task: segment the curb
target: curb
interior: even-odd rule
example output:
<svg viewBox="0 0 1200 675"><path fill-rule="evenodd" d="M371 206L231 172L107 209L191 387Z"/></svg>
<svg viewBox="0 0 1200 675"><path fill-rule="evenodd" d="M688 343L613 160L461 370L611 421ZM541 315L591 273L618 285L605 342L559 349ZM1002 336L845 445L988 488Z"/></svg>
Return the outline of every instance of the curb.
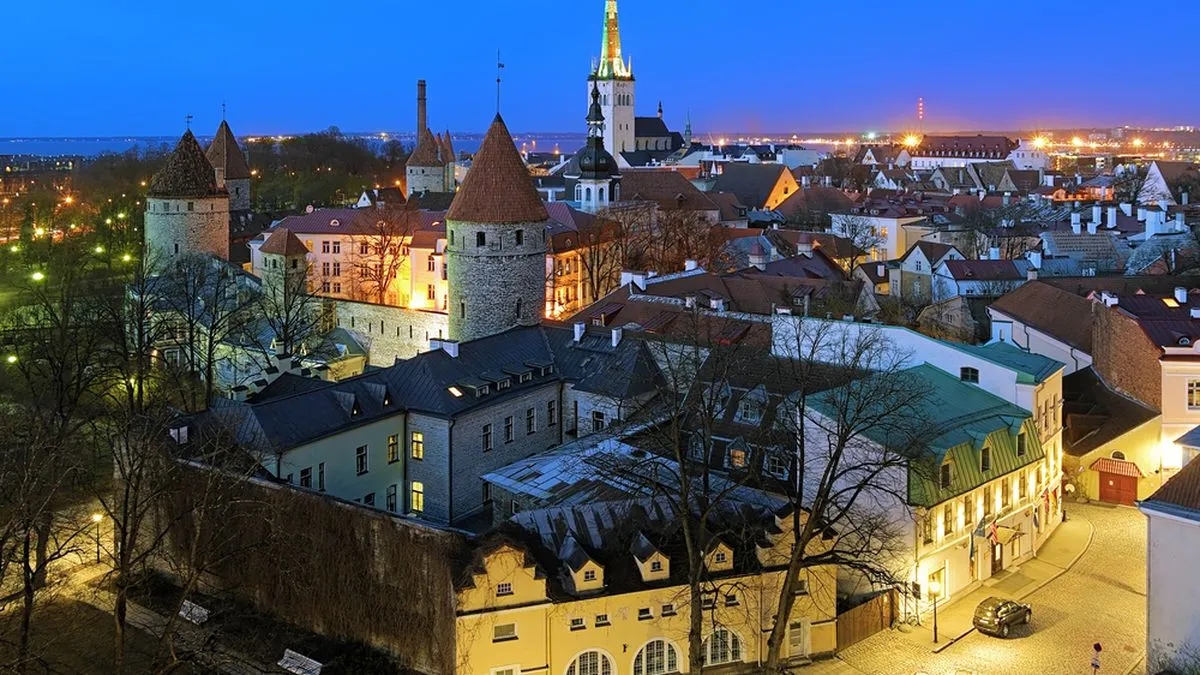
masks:
<svg viewBox="0 0 1200 675"><path fill-rule="evenodd" d="M1087 543L1066 566L1015 598L1017 600L1022 600L1052 582L1071 569L1083 556L1094 542L1095 528L1089 518L1087 522L1089 529ZM959 635L953 637L931 651L935 654L940 653L977 629L973 626ZM1133 671L1137 665L1141 663L1141 658L1126 674Z"/></svg>

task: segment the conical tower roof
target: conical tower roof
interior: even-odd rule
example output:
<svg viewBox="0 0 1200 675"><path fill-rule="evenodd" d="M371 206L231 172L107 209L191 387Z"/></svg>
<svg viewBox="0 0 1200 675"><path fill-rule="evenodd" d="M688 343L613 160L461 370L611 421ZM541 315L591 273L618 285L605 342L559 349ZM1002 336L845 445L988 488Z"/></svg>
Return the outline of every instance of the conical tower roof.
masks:
<svg viewBox="0 0 1200 675"><path fill-rule="evenodd" d="M432 133L426 128L418 140L418 144L406 162L406 166L423 167L441 167L443 165L439 158L439 143Z"/></svg>
<svg viewBox="0 0 1200 675"><path fill-rule="evenodd" d="M277 228L268 237L260 248L260 253L288 256L294 256L307 255L308 249L300 239L287 228Z"/></svg>
<svg viewBox="0 0 1200 675"><path fill-rule="evenodd" d="M188 129L182 137L164 167L153 176L148 194L153 197L203 197L225 195L225 191L217 187L214 169L192 132Z"/></svg>
<svg viewBox="0 0 1200 675"><path fill-rule="evenodd" d="M521 157L501 116L497 114L472 162L471 167L446 216L448 220L478 223L513 223L540 222L548 219L547 211L534 186L529 171Z"/></svg>
<svg viewBox="0 0 1200 675"><path fill-rule="evenodd" d="M450 132L447 130L443 137L443 146L444 150L443 155L443 161L447 164L451 164L455 162L456 158Z"/></svg>
<svg viewBox="0 0 1200 675"><path fill-rule="evenodd" d="M224 176L226 180L250 179L250 171L244 155L235 137L226 121L222 120L215 137L206 152L207 158L214 168L224 169Z"/></svg>

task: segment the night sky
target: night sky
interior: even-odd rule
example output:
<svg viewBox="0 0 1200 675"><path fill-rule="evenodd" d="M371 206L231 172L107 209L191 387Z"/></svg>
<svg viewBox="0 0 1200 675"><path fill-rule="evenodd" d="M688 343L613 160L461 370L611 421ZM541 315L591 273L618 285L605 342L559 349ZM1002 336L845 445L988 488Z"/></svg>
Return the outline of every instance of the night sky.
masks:
<svg viewBox="0 0 1200 675"><path fill-rule="evenodd" d="M502 111L513 131L583 131L586 71L599 50L604 0L270 1L61 0L6 3L0 31L5 49L0 137L175 134L191 112L196 129L211 134L225 100L237 134L312 132L335 124L345 131L408 130L415 126L415 79L429 80L430 126L458 131L484 130L494 111L496 49L506 64ZM888 0L621 0L622 44L638 79L638 114L651 115L662 98L670 126L681 130L689 107L697 133L912 129L918 95L927 102L926 130L1044 128L1074 125L1171 125L1200 123L1200 77L1192 40L1181 29L1200 20L1200 1L931 0L915 3Z"/></svg>

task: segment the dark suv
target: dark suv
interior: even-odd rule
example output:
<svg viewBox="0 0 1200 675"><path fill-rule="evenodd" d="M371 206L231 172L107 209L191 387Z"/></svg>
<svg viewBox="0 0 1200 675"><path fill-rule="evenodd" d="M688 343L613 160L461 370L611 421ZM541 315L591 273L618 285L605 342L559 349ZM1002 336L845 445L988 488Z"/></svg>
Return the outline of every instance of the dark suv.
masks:
<svg viewBox="0 0 1200 675"><path fill-rule="evenodd" d="M973 625L981 632L1006 638L1009 636L1012 626L1018 624L1028 624L1032 616L1031 606L998 597L991 597L981 603L974 612Z"/></svg>

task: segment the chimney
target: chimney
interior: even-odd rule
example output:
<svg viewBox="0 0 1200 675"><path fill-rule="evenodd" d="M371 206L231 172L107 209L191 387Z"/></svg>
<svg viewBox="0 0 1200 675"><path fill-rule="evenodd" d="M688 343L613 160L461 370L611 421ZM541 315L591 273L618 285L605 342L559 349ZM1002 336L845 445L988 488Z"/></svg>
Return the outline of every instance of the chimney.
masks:
<svg viewBox="0 0 1200 675"><path fill-rule="evenodd" d="M1042 252L1036 250L1026 251L1026 257L1033 268L1038 269L1042 268Z"/></svg>
<svg viewBox="0 0 1200 675"><path fill-rule="evenodd" d="M1175 221L1175 232L1182 232L1186 231L1186 225L1183 211L1176 212Z"/></svg>
<svg viewBox="0 0 1200 675"><path fill-rule="evenodd" d="M1189 200L1190 196L1189 192L1185 190L1181 194L1180 204L1185 206L1189 205Z"/></svg>
<svg viewBox="0 0 1200 675"><path fill-rule="evenodd" d="M1143 222L1147 220L1147 208L1139 206L1137 210L1137 219L1139 222Z"/></svg>
<svg viewBox="0 0 1200 675"><path fill-rule="evenodd" d="M1108 213L1107 228L1115 228L1117 224L1117 212L1118 210L1116 206L1108 206Z"/></svg>
<svg viewBox="0 0 1200 675"><path fill-rule="evenodd" d="M1181 305L1187 304L1188 300L1188 292L1186 287L1174 287L1174 299Z"/></svg>
<svg viewBox="0 0 1200 675"><path fill-rule="evenodd" d="M684 271L687 272L694 271L698 269L698 261L694 259L686 259L684 266Z"/></svg>
<svg viewBox="0 0 1200 675"><path fill-rule="evenodd" d="M1073 234L1077 235L1081 234L1081 218L1080 213L1076 211L1071 213L1071 226Z"/></svg>
<svg viewBox="0 0 1200 675"><path fill-rule="evenodd" d="M1200 319L1200 307L1192 307L1190 310L1190 318L1195 319Z"/></svg>
<svg viewBox="0 0 1200 675"><path fill-rule="evenodd" d="M1088 222L1087 226L1088 234L1093 235L1097 234L1098 225L1098 221L1093 221Z"/></svg>
<svg viewBox="0 0 1200 675"><path fill-rule="evenodd" d="M1101 294L1101 299L1106 307L1112 307L1118 305L1119 299L1117 295L1109 291L1103 291Z"/></svg>
<svg viewBox="0 0 1200 675"><path fill-rule="evenodd" d="M573 327L574 329L574 343L580 343L586 331L586 324L583 322L575 322Z"/></svg>
<svg viewBox="0 0 1200 675"><path fill-rule="evenodd" d="M1027 281L1036 281L1038 277L1038 269L1034 267L1027 268Z"/></svg>
<svg viewBox="0 0 1200 675"><path fill-rule="evenodd" d="M1003 193L1002 200L1002 205L1005 207L1009 206L1011 202L1011 193L1007 191Z"/></svg>
<svg viewBox="0 0 1200 675"><path fill-rule="evenodd" d="M1100 204L1095 204L1092 208L1092 222L1099 224L1102 219L1102 212L1103 210Z"/></svg>
<svg viewBox="0 0 1200 675"><path fill-rule="evenodd" d="M989 248L988 256L990 260L1001 260L999 247L994 246Z"/></svg>
<svg viewBox="0 0 1200 675"><path fill-rule="evenodd" d="M886 273L886 267L884 263L878 263L877 266L877 277L884 277Z"/></svg>
<svg viewBox="0 0 1200 675"><path fill-rule="evenodd" d="M807 175L803 175L801 178L801 188L809 188L811 185L811 177Z"/></svg>
<svg viewBox="0 0 1200 675"><path fill-rule="evenodd" d="M689 309L693 309L696 304L696 295L686 295L685 298L685 307Z"/></svg>
<svg viewBox="0 0 1200 675"><path fill-rule="evenodd" d="M1132 203L1121 203L1120 207L1126 216L1132 216L1133 212L1133 207Z"/></svg>
<svg viewBox="0 0 1200 675"><path fill-rule="evenodd" d="M717 297L711 299L711 305L713 310L717 312L725 312L725 299Z"/></svg>
<svg viewBox="0 0 1200 675"><path fill-rule="evenodd" d="M459 352L459 343L454 340L439 338L432 338L430 341L430 349L433 351L441 350L445 352L452 358L458 358Z"/></svg>
<svg viewBox="0 0 1200 675"><path fill-rule="evenodd" d="M614 327L611 331L611 344L614 348L620 345L623 335L623 328L618 327Z"/></svg>
<svg viewBox="0 0 1200 675"><path fill-rule="evenodd" d="M417 81L417 141L419 142L427 128L426 105L426 81L422 79Z"/></svg>

